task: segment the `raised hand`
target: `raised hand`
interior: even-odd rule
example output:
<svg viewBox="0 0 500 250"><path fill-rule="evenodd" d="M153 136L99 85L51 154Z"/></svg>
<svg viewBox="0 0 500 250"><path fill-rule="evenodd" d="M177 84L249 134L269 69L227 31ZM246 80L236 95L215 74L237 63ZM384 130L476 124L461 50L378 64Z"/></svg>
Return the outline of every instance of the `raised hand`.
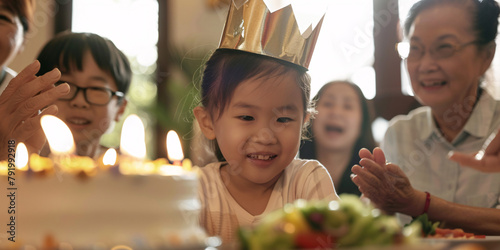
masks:
<svg viewBox="0 0 500 250"><path fill-rule="evenodd" d="M69 92L69 86L65 83L54 88L53 84L58 81L61 75L57 68L37 78L36 74L40 67L39 61L35 61L20 72L9 84L0 97L0 117L2 117L0 124L0 160L7 159L8 141L13 140L17 143L24 142L27 146L30 153L39 153L45 142L45 137L40 125L40 119L42 115L49 114L53 115L57 113L57 107L53 104L59 97L63 96Z"/></svg>
<svg viewBox="0 0 500 250"><path fill-rule="evenodd" d="M487 144L485 144L486 147L479 152L472 154L468 154L456 152L450 152L449 159L458 163L462 166L473 168L483 172L500 172L500 133L496 133L492 140L487 140Z"/></svg>

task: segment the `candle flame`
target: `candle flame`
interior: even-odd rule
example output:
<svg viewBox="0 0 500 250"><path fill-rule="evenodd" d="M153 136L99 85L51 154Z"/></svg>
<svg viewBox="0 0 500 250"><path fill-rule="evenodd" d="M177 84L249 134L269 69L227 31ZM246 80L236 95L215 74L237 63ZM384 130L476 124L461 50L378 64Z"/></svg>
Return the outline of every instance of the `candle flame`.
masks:
<svg viewBox="0 0 500 250"><path fill-rule="evenodd" d="M117 153L115 149L113 148L109 148L105 153L103 159L103 164L107 166L113 166L116 164L117 158Z"/></svg>
<svg viewBox="0 0 500 250"><path fill-rule="evenodd" d="M25 144L21 142L20 144L19 142L16 148L15 161L16 168L20 170L25 171L28 169L28 164L29 156L27 148Z"/></svg>
<svg viewBox="0 0 500 250"><path fill-rule="evenodd" d="M166 143L168 155L169 160L175 162L175 161L179 161L179 162L183 160L184 156L182 149L181 143L178 135L175 131L171 130L167 133Z"/></svg>
<svg viewBox="0 0 500 250"><path fill-rule="evenodd" d="M123 154L131 156L138 159L144 159L146 155L145 135L145 131L144 126L140 118L136 115L133 114L128 116L124 122L121 134L120 149Z"/></svg>
<svg viewBox="0 0 500 250"><path fill-rule="evenodd" d="M399 42L401 43L397 43L396 47L397 51L398 52L400 57L404 59L408 57L410 48L410 44L407 42Z"/></svg>
<svg viewBox="0 0 500 250"><path fill-rule="evenodd" d="M41 119L41 125L43 130L45 134L51 150L51 153L58 154L72 154L75 150L74 140L71 132L67 125L63 121L56 117L51 115L44 115Z"/></svg>

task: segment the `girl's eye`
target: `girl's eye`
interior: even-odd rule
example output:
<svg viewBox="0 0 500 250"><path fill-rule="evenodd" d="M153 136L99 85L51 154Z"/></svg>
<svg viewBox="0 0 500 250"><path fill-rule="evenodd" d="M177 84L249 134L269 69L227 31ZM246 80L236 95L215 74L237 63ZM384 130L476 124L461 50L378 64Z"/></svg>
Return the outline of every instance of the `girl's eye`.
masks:
<svg viewBox="0 0 500 250"><path fill-rule="evenodd" d="M238 118L245 121L252 121L255 119L251 116L243 115L244 116L239 116Z"/></svg>
<svg viewBox="0 0 500 250"><path fill-rule="evenodd" d="M322 106L329 108L329 107L333 107L335 105L331 102L324 102Z"/></svg>
<svg viewBox="0 0 500 250"><path fill-rule="evenodd" d="M280 123L287 123L293 121L293 119L291 118L285 117L281 117L276 120Z"/></svg>

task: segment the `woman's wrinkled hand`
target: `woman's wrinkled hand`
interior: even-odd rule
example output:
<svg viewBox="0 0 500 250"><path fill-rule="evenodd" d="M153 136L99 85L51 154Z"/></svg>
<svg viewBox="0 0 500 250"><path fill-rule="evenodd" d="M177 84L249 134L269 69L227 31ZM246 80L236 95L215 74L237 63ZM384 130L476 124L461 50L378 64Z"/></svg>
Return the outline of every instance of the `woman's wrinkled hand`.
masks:
<svg viewBox="0 0 500 250"><path fill-rule="evenodd" d="M48 114L56 115L57 111L57 107L53 103L59 98L69 92L69 86L63 83L55 88L53 84L59 80L61 75L59 70L55 69L37 78L36 74L40 67L40 63L35 61L24 69L14 78L10 82L6 89L0 96L0 115L1 119L0 126L0 160L7 160L8 141L13 139L17 143L24 142L27 146L30 153L38 153L45 143L45 137L41 128L40 121L41 116Z"/></svg>
<svg viewBox="0 0 500 250"><path fill-rule="evenodd" d="M375 148L372 155L369 150L365 149L360 150L359 154L361 159L360 164L352 167L353 176L352 180L358 187L365 197L369 198L375 206L389 213L399 212L411 215L418 214L418 206L417 191L413 189L407 177L397 165L385 162L385 156L383 152L380 148Z"/></svg>

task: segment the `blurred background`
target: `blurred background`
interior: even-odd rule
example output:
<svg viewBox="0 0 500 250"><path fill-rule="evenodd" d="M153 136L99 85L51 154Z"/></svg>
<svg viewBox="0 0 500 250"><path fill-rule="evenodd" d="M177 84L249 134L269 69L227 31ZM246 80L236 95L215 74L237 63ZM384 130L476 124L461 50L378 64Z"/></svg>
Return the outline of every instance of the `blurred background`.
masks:
<svg viewBox="0 0 500 250"><path fill-rule="evenodd" d="M192 108L197 105L198 87L204 62L217 47L224 24L230 0L36 0L35 23L27 38L24 50L9 67L19 72L35 59L42 46L57 33L70 30L76 32L92 32L111 39L128 57L132 64L134 76L128 96L129 102L125 116L132 113L139 115L146 126L148 158L166 157L165 137L168 130L176 130L180 137L186 157L190 157L190 143L194 137ZM419 105L412 96L403 62L395 49L397 43L403 41L401 26L409 9L417 0L333 0L327 11L309 70L312 80L312 96L324 84L332 80L349 80L359 85L370 102L373 114L373 131L377 141L381 140L389 120L396 115L406 113ZM486 78L489 90L498 98L500 94L495 85L495 76L500 74L500 56L497 55ZM102 137L102 144L111 147L119 147L120 122L113 132Z"/></svg>

